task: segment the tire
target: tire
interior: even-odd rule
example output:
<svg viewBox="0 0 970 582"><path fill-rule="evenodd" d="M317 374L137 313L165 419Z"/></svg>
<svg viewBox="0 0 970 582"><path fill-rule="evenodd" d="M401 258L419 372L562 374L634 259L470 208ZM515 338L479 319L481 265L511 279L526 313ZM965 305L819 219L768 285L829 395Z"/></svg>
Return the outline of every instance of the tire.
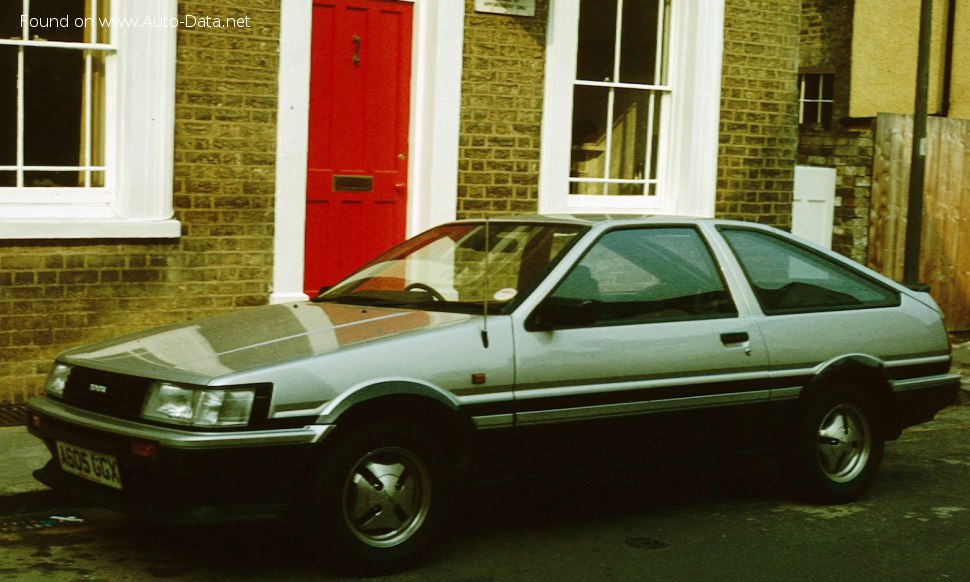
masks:
<svg viewBox="0 0 970 582"><path fill-rule="evenodd" d="M355 425L333 436L334 441L320 458L306 495L302 519L306 545L314 556L324 562L358 574L379 574L393 572L405 568L425 553L445 521L451 479L443 450L426 433L410 425L380 422Z"/></svg>
<svg viewBox="0 0 970 582"><path fill-rule="evenodd" d="M794 448L794 483L798 492L809 501L828 504L846 503L857 499L864 494L876 476L883 456L884 440L878 406L872 396L860 389L844 386L837 386L820 394L808 407L799 428Z"/></svg>

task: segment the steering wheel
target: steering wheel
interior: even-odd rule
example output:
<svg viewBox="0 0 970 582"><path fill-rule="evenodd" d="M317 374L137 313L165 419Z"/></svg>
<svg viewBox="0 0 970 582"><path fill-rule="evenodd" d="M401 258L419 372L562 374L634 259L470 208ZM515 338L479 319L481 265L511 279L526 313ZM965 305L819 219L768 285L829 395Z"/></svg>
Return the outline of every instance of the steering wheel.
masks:
<svg viewBox="0 0 970 582"><path fill-rule="evenodd" d="M415 282L406 286L404 291L419 290L429 293L436 301L446 302L447 300L442 294L427 284L419 282Z"/></svg>

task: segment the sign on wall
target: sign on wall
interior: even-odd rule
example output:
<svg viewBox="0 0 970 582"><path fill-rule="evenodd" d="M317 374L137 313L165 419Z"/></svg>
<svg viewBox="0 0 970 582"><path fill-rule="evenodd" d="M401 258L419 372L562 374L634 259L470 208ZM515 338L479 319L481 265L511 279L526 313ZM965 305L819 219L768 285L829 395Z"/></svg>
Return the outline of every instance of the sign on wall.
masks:
<svg viewBox="0 0 970 582"><path fill-rule="evenodd" d="M512 15L517 16L535 16L535 0L475 0L475 11L479 12Z"/></svg>

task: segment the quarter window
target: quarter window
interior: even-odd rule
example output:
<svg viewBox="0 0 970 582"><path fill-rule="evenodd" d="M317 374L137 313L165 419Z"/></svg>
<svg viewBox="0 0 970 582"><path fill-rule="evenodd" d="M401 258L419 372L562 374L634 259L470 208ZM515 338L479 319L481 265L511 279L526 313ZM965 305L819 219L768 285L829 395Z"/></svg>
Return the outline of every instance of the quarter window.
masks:
<svg viewBox="0 0 970 582"><path fill-rule="evenodd" d="M833 260L770 234L751 230L723 229L722 233L744 270L764 313L769 315L791 313L894 306L899 304L899 297L896 292Z"/></svg>
<svg viewBox="0 0 970 582"><path fill-rule="evenodd" d="M588 311L586 324L621 324L737 316L737 311L707 247L695 229L678 227L622 230L607 233L593 246L553 292L550 301L566 309L572 304L575 308Z"/></svg>

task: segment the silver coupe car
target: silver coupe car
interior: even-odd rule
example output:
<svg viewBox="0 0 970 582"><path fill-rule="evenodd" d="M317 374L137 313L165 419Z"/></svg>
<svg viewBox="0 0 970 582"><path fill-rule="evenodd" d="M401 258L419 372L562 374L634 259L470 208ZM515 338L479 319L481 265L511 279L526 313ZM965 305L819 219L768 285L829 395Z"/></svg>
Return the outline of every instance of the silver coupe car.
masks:
<svg viewBox="0 0 970 582"><path fill-rule="evenodd" d="M583 470L612 474L627 467L749 453L770 453L787 464L786 476L799 494L820 502L847 502L863 494L877 473L885 443L907 427L927 421L956 398L959 377L949 374L950 346L939 308L926 292L908 288L823 248L769 227L736 221L667 217L529 216L455 222L436 227L388 251L310 301L257 307L159 328L66 351L57 358L46 384L46 397L31 400L29 430L47 444L53 459L35 475L46 484L101 505L155 519L189 521L292 517L321 554L373 572L401 567L423 552L442 525L449 507L464 483Z"/></svg>

